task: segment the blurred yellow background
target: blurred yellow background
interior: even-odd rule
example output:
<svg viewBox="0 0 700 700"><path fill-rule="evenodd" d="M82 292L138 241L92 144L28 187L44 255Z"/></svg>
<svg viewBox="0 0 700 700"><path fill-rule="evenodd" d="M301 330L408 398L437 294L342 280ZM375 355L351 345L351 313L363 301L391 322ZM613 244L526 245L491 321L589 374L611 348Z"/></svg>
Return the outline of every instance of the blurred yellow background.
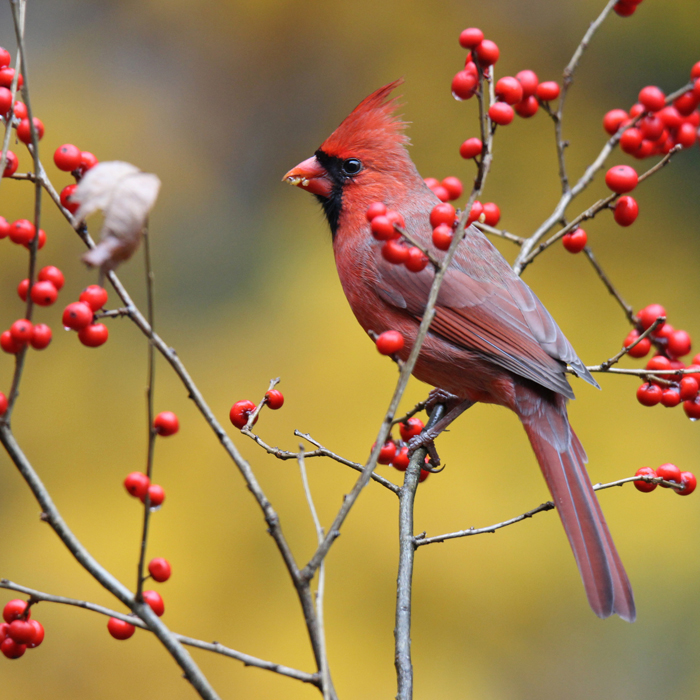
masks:
<svg viewBox="0 0 700 700"><path fill-rule="evenodd" d="M603 0L499 0L480 2L237 0L232 2L33 0L27 10L28 67L33 109L47 127L41 150L50 177L59 189L71 179L54 168L50 155L59 144L72 142L103 160L124 159L159 175L164 185L151 221L156 274L157 330L178 352L222 423L234 400L261 398L271 377L281 376L285 407L263 415L257 427L266 442L296 450L295 427L351 459L365 461L397 377L392 363L378 355L353 318L337 281L326 224L311 197L279 182L286 170L310 155L364 95L399 76L405 76L403 115L411 122L412 156L424 176L473 175L457 151L462 140L476 134L476 105L452 100L449 81L464 59L456 37L465 26L479 26L502 48L497 76L532 67L542 79L557 80L586 27L604 5ZM601 493L600 500L636 593L639 620L633 625L591 614L559 519L552 512L490 536L463 539L419 549L415 571L413 649L417 698L501 700L556 698L687 699L699 694L700 495L682 499L659 489L646 497L629 486ZM80 263L81 241L48 204L44 219L48 240L39 262L61 266L68 280L55 307L37 309L36 320L53 325L54 341L46 351L30 353L13 423L17 436L70 526L96 558L128 586L134 584L141 510L120 485L125 474L145 466L146 341L127 320L112 320L107 345L89 350L60 328L60 310L97 278ZM158 362L155 409L178 412L181 433L157 442L155 478L167 491L165 506L153 517L149 556L165 556L173 565L173 579L157 586L166 600L165 622L174 630L311 672L313 662L295 595L257 506L234 468L165 362ZM394 696L393 625L397 546L397 502L393 495L373 483L361 497L327 560L326 618L330 666L340 698L388 698ZM625 230L603 215L586 227L595 254L635 309L652 302L665 304L672 324L700 338L699 149L695 147L638 189L641 218ZM2 700L194 698L172 660L147 632L120 643L108 636L105 617L42 603L34 613L48 630L43 646L15 662L0 660ZM643 3L631 18L610 17L584 57L566 109L569 171L575 178L605 142L601 116L614 106L628 108L646 83L671 91L684 83L698 54L700 5L682 0ZM505 520L549 498L523 430L505 409L478 405L438 441L447 470L419 487L415 530L434 534ZM588 451L593 482L612 480L667 461L698 472L699 429L680 410L644 409L635 400L636 379L603 376L601 393L578 381L570 418ZM114 606L114 600L87 575L38 516L40 510L4 452L0 456L0 575L36 589ZM559 194L551 123L542 112L497 131L494 167L483 199L501 205L503 227L526 236L550 213ZM583 256L571 256L557 244L524 274L588 364L614 355L629 328ZM231 430L276 509L300 563L313 551L315 536L295 463L276 461ZM194 657L223 698L317 698L315 688L194 649ZM356 474L333 462L308 461L310 482L323 524L328 526ZM14 288L26 274L26 254L8 241L0 242L0 329L24 313ZM4 180L0 189L0 216L31 218L32 186ZM119 272L139 303L143 303L143 263L138 255ZM0 5L0 44L14 52L14 36L7 2ZM605 191L600 176L569 211L575 215ZM428 387L413 381L403 403L406 409L425 396ZM9 387L14 362L0 356L0 390ZM18 147L21 171L30 165L27 151ZM512 261L515 247L499 245Z"/></svg>

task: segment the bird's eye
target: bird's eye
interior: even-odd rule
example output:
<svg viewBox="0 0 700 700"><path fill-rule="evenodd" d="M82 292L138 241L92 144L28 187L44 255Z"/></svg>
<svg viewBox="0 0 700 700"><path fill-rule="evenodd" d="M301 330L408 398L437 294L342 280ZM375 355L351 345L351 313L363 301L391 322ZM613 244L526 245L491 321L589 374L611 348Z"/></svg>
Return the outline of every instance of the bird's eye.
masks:
<svg viewBox="0 0 700 700"><path fill-rule="evenodd" d="M362 164L360 160L354 158L350 158L345 160L342 165L342 169L345 174L351 176L358 174L362 169Z"/></svg>

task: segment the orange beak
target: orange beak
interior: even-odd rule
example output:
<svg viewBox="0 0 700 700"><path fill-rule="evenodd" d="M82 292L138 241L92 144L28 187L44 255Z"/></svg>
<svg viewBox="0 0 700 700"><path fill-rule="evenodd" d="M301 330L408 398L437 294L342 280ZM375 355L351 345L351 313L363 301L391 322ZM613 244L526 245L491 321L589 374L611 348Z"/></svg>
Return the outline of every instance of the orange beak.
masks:
<svg viewBox="0 0 700 700"><path fill-rule="evenodd" d="M312 156L298 165L287 173L282 179L288 183L297 186L314 194L326 197L330 196L332 189L332 183L327 172L319 162L316 156Z"/></svg>

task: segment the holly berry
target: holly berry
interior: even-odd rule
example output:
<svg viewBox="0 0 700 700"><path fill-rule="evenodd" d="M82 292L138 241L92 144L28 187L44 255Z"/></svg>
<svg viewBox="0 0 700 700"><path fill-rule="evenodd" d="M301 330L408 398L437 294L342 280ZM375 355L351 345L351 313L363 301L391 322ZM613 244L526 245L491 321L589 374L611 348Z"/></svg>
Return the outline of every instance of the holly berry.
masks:
<svg viewBox="0 0 700 700"><path fill-rule="evenodd" d="M93 348L101 346L108 340L109 334L108 328L104 324L98 323L92 323L78 330L78 339L84 346Z"/></svg>
<svg viewBox="0 0 700 700"><path fill-rule="evenodd" d="M500 220L501 213L499 207L495 203L489 202L483 204L484 223L490 226L496 226Z"/></svg>
<svg viewBox="0 0 700 700"><path fill-rule="evenodd" d="M666 407L675 407L679 405L681 401L680 394L677 388L669 387L662 390L662 394L660 403Z"/></svg>
<svg viewBox="0 0 700 700"><path fill-rule="evenodd" d="M693 401L697 396L700 389L700 383L695 377L687 375L681 378L680 383L680 397L682 401Z"/></svg>
<svg viewBox="0 0 700 700"><path fill-rule="evenodd" d="M8 150L6 156L6 165L2 177L11 177L16 171L18 167L18 158L13 152Z"/></svg>
<svg viewBox="0 0 700 700"><path fill-rule="evenodd" d="M666 311L663 306L656 304L651 304L638 312L637 317L641 326L642 330L646 330L660 317L666 317ZM663 328L663 324L660 328L657 328L657 332Z"/></svg>
<svg viewBox="0 0 700 700"><path fill-rule="evenodd" d="M509 105L513 105L516 104L522 100L524 96L522 84L515 78L510 76L506 76L498 80L494 89L496 97Z"/></svg>
<svg viewBox="0 0 700 700"><path fill-rule="evenodd" d="M452 228L446 224L440 224L433 229L432 237L433 245L440 250L448 250L452 242L453 236Z"/></svg>
<svg viewBox="0 0 700 700"><path fill-rule="evenodd" d="M0 217L0 239L6 238L10 233L10 224L4 217Z"/></svg>
<svg viewBox="0 0 700 700"><path fill-rule="evenodd" d="M638 176L635 170L631 166L623 165L618 165L609 169L605 177L606 184L614 193L623 194L632 191L636 186L638 182Z"/></svg>
<svg viewBox="0 0 700 700"><path fill-rule="evenodd" d="M627 17L633 15L637 8L637 5L629 3L624 0L618 0L618 2L613 6L613 10L621 17Z"/></svg>
<svg viewBox="0 0 700 700"><path fill-rule="evenodd" d="M474 137L472 137L463 142L460 148L460 154L463 159L471 159L482 153L483 147L481 139Z"/></svg>
<svg viewBox="0 0 700 700"><path fill-rule="evenodd" d="M19 644L27 644L33 640L35 633L34 627L28 620L16 619L9 624L8 636L10 637Z"/></svg>
<svg viewBox="0 0 700 700"><path fill-rule="evenodd" d="M6 413L9 404L6 396L4 393L0 392L0 416L4 415Z"/></svg>
<svg viewBox="0 0 700 700"><path fill-rule="evenodd" d="M81 160L81 151L74 144L65 144L56 149L53 157L55 165L61 170L67 172L71 172L76 170L79 168Z"/></svg>
<svg viewBox="0 0 700 700"><path fill-rule="evenodd" d="M679 128L677 132L675 141L684 148L689 148L694 144L697 139L697 127L690 123L684 122Z"/></svg>
<svg viewBox="0 0 700 700"><path fill-rule="evenodd" d="M478 220L481 216L483 212L483 206L479 200L474 201L470 210L469 215L467 220L467 224L470 224Z"/></svg>
<svg viewBox="0 0 700 700"><path fill-rule="evenodd" d="M684 487L681 489L673 489L679 495L688 495L692 493L695 489L697 485L697 480L693 473L689 472L681 472L680 477L680 482Z"/></svg>
<svg viewBox="0 0 700 700"><path fill-rule="evenodd" d="M31 338L33 325L32 327L31 322L25 319L19 319L12 324L10 328L10 332L12 336L17 343L24 344L28 343Z"/></svg>
<svg viewBox="0 0 700 700"><path fill-rule="evenodd" d="M50 306L55 302L58 296L58 292L55 286L50 281L39 281L32 287L30 295L33 302L40 306ZM25 299L26 299L26 288L23 290ZM26 283L26 287L28 287L29 281L25 279ZM23 295L20 291L21 298Z"/></svg>
<svg viewBox="0 0 700 700"><path fill-rule="evenodd" d="M397 226L404 229L406 228L405 222L401 214L393 210L388 210L386 215L392 225L396 227ZM397 237L401 234L395 231L394 235Z"/></svg>
<svg viewBox="0 0 700 700"><path fill-rule="evenodd" d="M0 87L0 116L5 116L9 111L11 107L12 101L12 95L10 90L4 87Z"/></svg>
<svg viewBox="0 0 700 700"><path fill-rule="evenodd" d="M608 134L613 135L617 132L619 128L629 117L626 111L621 109L613 109L605 114L603 121L603 127Z"/></svg>
<svg viewBox="0 0 700 700"><path fill-rule="evenodd" d="M537 75L531 70L524 70L517 73L515 77L521 84L523 88L523 97L524 99L534 95L538 86L539 82Z"/></svg>
<svg viewBox="0 0 700 700"><path fill-rule="evenodd" d="M135 626L122 620L112 617L108 621L107 629L112 637L118 640L125 640L130 638L135 632Z"/></svg>
<svg viewBox="0 0 700 700"><path fill-rule="evenodd" d="M284 396L280 391L276 389L268 390L265 395L266 403L271 410L278 410L283 406L284 402Z"/></svg>
<svg viewBox="0 0 700 700"><path fill-rule="evenodd" d="M5 352L11 354L16 354L20 352L24 346L24 344L17 342L9 330L0 333L0 347Z"/></svg>
<svg viewBox="0 0 700 700"><path fill-rule="evenodd" d="M148 604L156 615L160 617L164 614L165 608L163 600L159 593L148 589L147 591L143 591L142 595L144 602Z"/></svg>
<svg viewBox="0 0 700 700"><path fill-rule="evenodd" d="M499 49L496 43L487 39L483 39L474 49L474 53L480 64L486 67L495 64L498 60L500 53Z"/></svg>
<svg viewBox="0 0 700 700"><path fill-rule="evenodd" d="M625 227L631 225L637 218L639 211L638 204L634 198L626 195L620 198L614 208L614 219L619 225Z"/></svg>
<svg viewBox="0 0 700 700"><path fill-rule="evenodd" d="M456 176L448 176L442 180L441 185L447 192L449 196L449 200L456 200L462 195L463 189L462 182Z"/></svg>
<svg viewBox="0 0 700 700"><path fill-rule="evenodd" d="M413 437L420 434L425 426L422 420L416 417L413 417L408 419L405 423L403 422L399 423L399 430L401 435L401 439L405 442L407 442Z"/></svg>
<svg viewBox="0 0 700 700"><path fill-rule="evenodd" d="M60 269L54 266L46 266L39 271L38 276L38 281L48 281L53 284L57 291L60 291L64 285L65 280L63 274Z"/></svg>
<svg viewBox="0 0 700 700"><path fill-rule="evenodd" d="M141 472L133 472L128 474L124 481L124 485L129 494L134 497L142 498L148 490L150 484L150 480L148 476Z"/></svg>
<svg viewBox="0 0 700 700"><path fill-rule="evenodd" d="M408 257L409 248L402 239L395 238L385 242L381 250L382 257L389 262L393 264L401 264L405 263Z"/></svg>
<svg viewBox="0 0 700 700"><path fill-rule="evenodd" d="M3 609L3 618L5 622L9 624L13 621L25 617L25 611L27 619L31 617L31 609L28 610L28 605L26 601L19 599L13 599L6 603Z"/></svg>
<svg viewBox="0 0 700 700"><path fill-rule="evenodd" d="M657 489L657 484L655 483L644 481L634 481L634 486L641 492L647 493ZM635 476L645 476L656 477L657 475L655 470L649 467L642 467L635 472Z"/></svg>
<svg viewBox="0 0 700 700"><path fill-rule="evenodd" d="M420 272L426 267L429 261L428 257L417 247L413 246L408 249L408 254L404 264L409 271L414 272Z"/></svg>
<svg viewBox="0 0 700 700"><path fill-rule="evenodd" d="M656 469L657 476L658 476L667 481L672 481L680 483L681 471L676 465L670 463L666 463ZM663 484L659 484L664 488L670 488Z"/></svg>
<svg viewBox="0 0 700 700"><path fill-rule="evenodd" d="M370 222L376 217L381 215L385 215L387 211L387 207L381 202L374 202L368 206L366 214L366 219Z"/></svg>
<svg viewBox="0 0 700 700"><path fill-rule="evenodd" d="M30 243L36 234L36 230L33 223L26 219L20 219L13 222L10 226L9 238L12 242L18 244L25 244Z"/></svg>
<svg viewBox="0 0 700 700"><path fill-rule="evenodd" d="M23 118L16 128L17 138L25 144L32 144L31 126L28 118ZM41 140L44 134L44 126L40 119L35 117L32 121L35 129L37 140Z"/></svg>
<svg viewBox="0 0 700 700"><path fill-rule="evenodd" d="M554 81L546 81L538 85L535 93L538 98L543 101L549 101L557 99L560 93L560 87L558 83Z"/></svg>
<svg viewBox="0 0 700 700"><path fill-rule="evenodd" d="M404 446L399 449L394 458L392 462L392 466L399 471L404 471L407 469L410 459L408 455L408 446Z"/></svg>
<svg viewBox="0 0 700 700"><path fill-rule="evenodd" d="M481 43L484 39L484 35L481 29L475 28L467 28L460 33L459 42L462 47L466 49L473 49Z"/></svg>
<svg viewBox="0 0 700 700"><path fill-rule="evenodd" d="M418 481L421 483L427 479L430 474L430 472L424 469L422 469L420 473Z"/></svg>
<svg viewBox="0 0 700 700"><path fill-rule="evenodd" d="M381 355L393 355L399 352L404 346L404 339L401 333L395 330L391 330L381 333L376 340L376 346Z"/></svg>
<svg viewBox="0 0 700 700"><path fill-rule="evenodd" d="M654 142L660 139L664 131L664 125L662 120L653 115L649 115L641 120L638 124L644 138Z"/></svg>
<svg viewBox="0 0 700 700"><path fill-rule="evenodd" d="M656 355L650 359L646 366L646 369L652 371L660 370L662 371L666 370L671 369L671 365L670 360L666 357L662 355Z"/></svg>
<svg viewBox="0 0 700 700"><path fill-rule="evenodd" d="M162 486L155 484L151 484L147 489L150 505L151 508L159 507L165 501L165 492ZM140 500L145 503L146 498L145 494L140 497Z"/></svg>
<svg viewBox="0 0 700 700"><path fill-rule="evenodd" d="M430 213L430 225L434 228L441 224L445 224L451 227L454 223L456 215L454 207L448 203L442 203L435 206Z"/></svg>
<svg viewBox="0 0 700 700"><path fill-rule="evenodd" d="M455 74L452 80L451 87L452 94L454 98L461 101L463 100L470 99L475 93L478 82L478 78L471 71L463 70Z"/></svg>
<svg viewBox="0 0 700 700"><path fill-rule="evenodd" d="M97 158L91 152L83 151L81 153L80 168L81 174L83 174L94 167L99 162Z"/></svg>
<svg viewBox="0 0 700 700"><path fill-rule="evenodd" d="M662 394L662 390L660 387L650 383L645 383L639 387L636 393L637 400L644 406L649 407L656 405L661 401Z"/></svg>
<svg viewBox="0 0 700 700"><path fill-rule="evenodd" d="M94 311L97 311L105 306L108 299L108 293L104 288L98 285L91 285L83 290L79 297L79 301L84 302Z"/></svg>
<svg viewBox="0 0 700 700"><path fill-rule="evenodd" d="M437 185L431 188L433 193L443 202L446 202L450 200L449 192L441 184L437 184Z"/></svg>
<svg viewBox="0 0 700 700"><path fill-rule="evenodd" d="M504 102L497 102L491 106L488 111L489 118L495 123L499 125L507 125L511 123L514 117L514 111L512 107Z"/></svg>
<svg viewBox="0 0 700 700"><path fill-rule="evenodd" d="M9 637L8 637L0 643L0 652L9 659L16 659L21 657L26 652L26 645L19 644Z"/></svg>
<svg viewBox="0 0 700 700"><path fill-rule="evenodd" d="M389 438L385 443L380 450L379 455L377 460L379 464L386 465L391 464L395 457L397 452L396 444Z"/></svg>
<svg viewBox="0 0 700 700"><path fill-rule="evenodd" d="M230 410L229 417L232 424L236 427L240 429L244 428L248 421L250 414L255 410L256 406L254 403L248 400L242 400L235 403ZM253 423L254 425L257 421L257 416Z"/></svg>
<svg viewBox="0 0 700 700"><path fill-rule="evenodd" d="M35 349L39 350L44 349L51 343L52 337L52 332L50 327L45 324L36 324L33 328L31 337L29 343Z"/></svg>
<svg viewBox="0 0 700 700"><path fill-rule="evenodd" d="M39 229L38 233L38 237L37 250L39 250L43 248L46 242L46 234L43 229ZM31 242L34 240L35 236L34 235L30 241L22 244L25 248L30 249Z"/></svg>
<svg viewBox="0 0 700 700"><path fill-rule="evenodd" d="M522 100L520 103L516 104L514 108L516 113L523 118L529 118L535 115L539 108L539 103L533 94Z"/></svg>
<svg viewBox="0 0 700 700"><path fill-rule="evenodd" d="M38 647L43 641L45 637L45 632L44 628L42 624L36 620L29 620L30 624L34 627L34 636L32 640L26 646L31 649Z"/></svg>
<svg viewBox="0 0 700 700"><path fill-rule="evenodd" d="M155 431L158 435L166 437L176 434L179 430L179 422L176 414L170 411L165 411L158 414L153 421L153 426Z"/></svg>
<svg viewBox="0 0 700 700"><path fill-rule="evenodd" d="M62 206L72 214L76 213L80 205L76 202L71 201L71 197L75 192L77 188L77 184L70 184L63 188L60 194L60 201Z"/></svg>
<svg viewBox="0 0 700 700"><path fill-rule="evenodd" d="M573 253L579 253L584 249L587 243L587 234L582 228L578 228L568 233L563 236L562 241L563 245L568 252Z"/></svg>
<svg viewBox="0 0 700 700"><path fill-rule="evenodd" d="M651 341L647 336L629 350L628 353L631 357L638 358L646 357L651 348ZM639 337L640 333L636 330L632 330L628 335L623 344L626 348L631 346Z"/></svg>
<svg viewBox="0 0 700 700"><path fill-rule="evenodd" d="M26 106L24 103L17 101L15 104L13 112L14 116L21 120L27 118L28 118L28 111Z"/></svg>
<svg viewBox="0 0 700 700"><path fill-rule="evenodd" d="M62 316L62 320L64 327L75 330L80 330L85 328L92 323L94 314L90 306L82 301L70 303L65 309Z"/></svg>
<svg viewBox="0 0 700 700"><path fill-rule="evenodd" d="M13 68L7 67L0 69L0 85L5 87L10 88L14 79L15 71ZM18 76L17 86L18 88L22 87L23 83L23 77L21 73Z"/></svg>
<svg viewBox="0 0 700 700"><path fill-rule="evenodd" d="M0 69L10 65L11 59L10 52L0 46Z"/></svg>
<svg viewBox="0 0 700 700"><path fill-rule="evenodd" d="M165 582L171 577L171 566L167 560L163 558L153 558L148 565L148 571L153 579L158 582Z"/></svg>
<svg viewBox="0 0 700 700"><path fill-rule="evenodd" d="M376 240L389 240L395 237L397 233L394 228L394 226L385 215L376 215L371 222L371 233Z"/></svg>
<svg viewBox="0 0 700 700"><path fill-rule="evenodd" d="M668 105L659 111L657 115L668 129L677 129L683 122L683 117L673 105Z"/></svg>
<svg viewBox="0 0 700 700"><path fill-rule="evenodd" d="M667 352L674 357L677 358L687 355L691 352L691 339L688 333L682 329L674 332L668 337L667 344Z"/></svg>

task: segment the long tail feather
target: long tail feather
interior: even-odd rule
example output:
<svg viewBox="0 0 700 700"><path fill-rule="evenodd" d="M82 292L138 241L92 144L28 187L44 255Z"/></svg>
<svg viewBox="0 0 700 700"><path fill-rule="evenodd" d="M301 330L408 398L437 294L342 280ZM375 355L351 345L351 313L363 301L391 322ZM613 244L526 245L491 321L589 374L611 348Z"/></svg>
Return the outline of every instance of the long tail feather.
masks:
<svg viewBox="0 0 700 700"><path fill-rule="evenodd" d="M601 619L617 613L625 621L634 621L636 614L633 593L627 576L614 544L585 468L586 456L581 443L569 425L564 398L558 396L552 401L537 394L529 388L521 387L518 392L519 413L560 516L576 560L591 608Z"/></svg>

